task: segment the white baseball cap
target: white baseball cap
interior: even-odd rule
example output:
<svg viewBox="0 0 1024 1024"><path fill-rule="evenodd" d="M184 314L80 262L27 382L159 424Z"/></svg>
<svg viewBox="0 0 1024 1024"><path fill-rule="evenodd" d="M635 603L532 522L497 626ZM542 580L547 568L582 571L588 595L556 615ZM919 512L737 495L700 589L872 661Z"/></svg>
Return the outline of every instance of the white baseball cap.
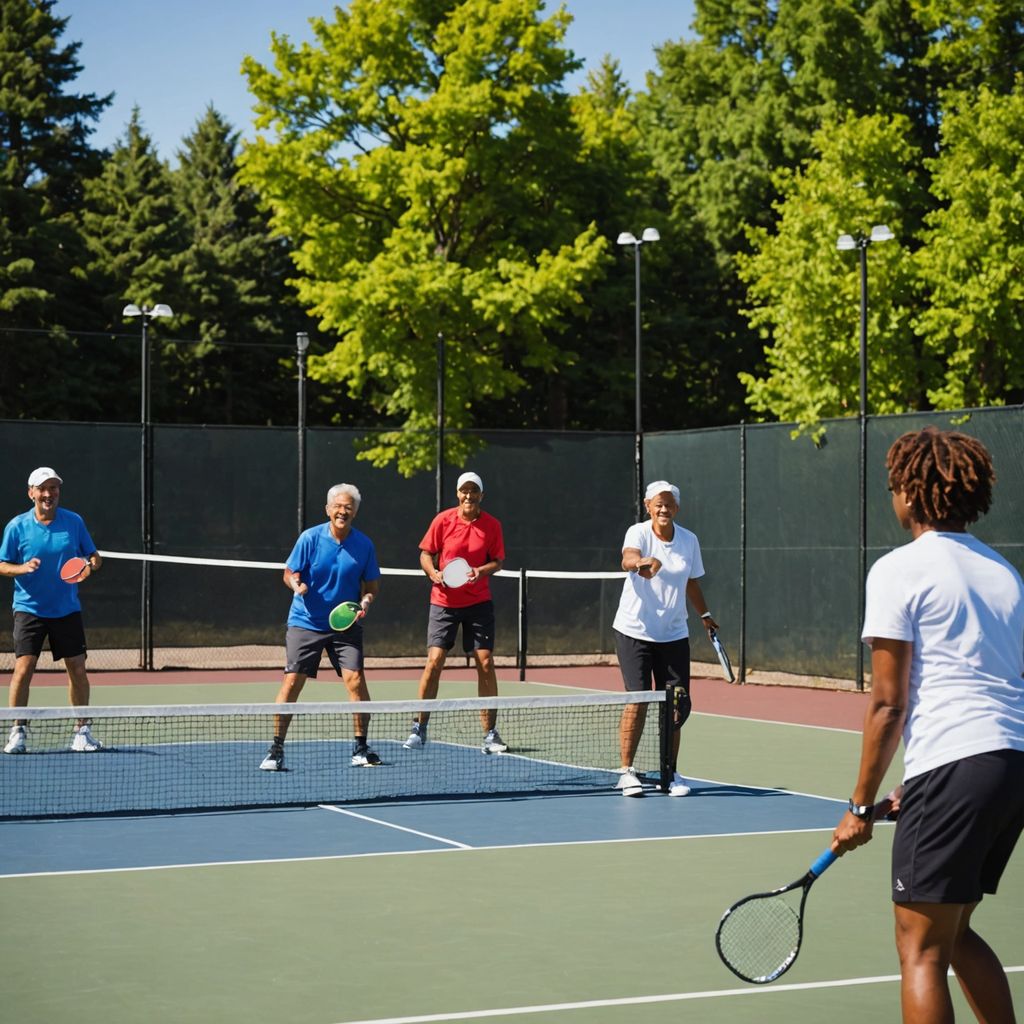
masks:
<svg viewBox="0 0 1024 1024"><path fill-rule="evenodd" d="M52 479L56 479L58 483L63 484L62 479L52 467L39 467L32 472L28 478L28 487L38 487L47 481Z"/></svg>
<svg viewBox="0 0 1024 1024"><path fill-rule="evenodd" d="M481 478L479 475L473 472L465 472L459 476L457 483L457 490L460 490L464 484L470 482L475 483L480 490L483 491L483 486Z"/></svg>
<svg viewBox="0 0 1024 1024"><path fill-rule="evenodd" d="M670 492L673 496L677 504L679 503L680 493L678 488L667 481L663 480L659 480L648 484L645 494L645 500L649 500L662 492Z"/></svg>

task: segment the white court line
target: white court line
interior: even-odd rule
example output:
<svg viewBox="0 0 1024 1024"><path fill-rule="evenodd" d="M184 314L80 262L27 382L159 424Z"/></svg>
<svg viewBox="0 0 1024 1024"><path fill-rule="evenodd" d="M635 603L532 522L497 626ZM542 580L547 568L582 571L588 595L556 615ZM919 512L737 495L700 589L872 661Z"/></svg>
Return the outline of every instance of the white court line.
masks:
<svg viewBox="0 0 1024 1024"><path fill-rule="evenodd" d="M474 849L474 847L443 837L365 815L338 806L321 804L317 807L323 810L331 811L398 831L409 833L424 838L443 843L456 848L466 850Z"/></svg>
<svg viewBox="0 0 1024 1024"><path fill-rule="evenodd" d="M620 837L611 839L571 840L556 842L523 843L480 846L463 846L453 844L457 849L450 848L318 855L240 860L232 860L87 869L76 869L30 872L17 872L0 874L0 881L11 879L173 870L201 869L213 867L285 864L385 857L405 857L427 855L452 854L456 852L483 853L494 851L615 844L705 840L713 839L824 833L831 835L833 827L776 830L753 832L738 832L685 836Z"/></svg>
<svg viewBox="0 0 1024 1024"><path fill-rule="evenodd" d="M719 990L549 1004L446 1013L343 1021L338 1024L434 1024L438 1022L480 1019L609 1007L627 1006L740 996L766 996L774 993L839 988L899 982L901 975L884 975L826 981ZM1024 966L1004 967L1006 973L1024 972Z"/></svg>

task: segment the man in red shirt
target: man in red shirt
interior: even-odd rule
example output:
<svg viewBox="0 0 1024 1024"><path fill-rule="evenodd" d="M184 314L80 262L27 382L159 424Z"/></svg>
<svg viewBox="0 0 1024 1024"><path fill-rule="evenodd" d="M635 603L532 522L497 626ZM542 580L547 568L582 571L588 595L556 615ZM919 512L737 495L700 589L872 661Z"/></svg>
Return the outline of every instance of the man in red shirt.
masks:
<svg viewBox="0 0 1024 1024"><path fill-rule="evenodd" d="M420 681L419 696L421 700L435 700L447 653L453 648L460 625L463 632L463 650L474 655L477 667L479 696L496 696L498 691L493 655L495 635L495 617L488 577L499 571L505 556L501 523L482 509L483 487L480 475L467 471L457 479L458 505L436 515L420 543L420 564L425 574L432 582L428 628L428 658ZM482 748L485 753L503 753L508 749L496 729L496 709L480 711L484 737ZM404 746L408 749L420 749L426 743L429 714L421 711ZM458 557L469 563L465 582L446 585L442 573L446 565Z"/></svg>

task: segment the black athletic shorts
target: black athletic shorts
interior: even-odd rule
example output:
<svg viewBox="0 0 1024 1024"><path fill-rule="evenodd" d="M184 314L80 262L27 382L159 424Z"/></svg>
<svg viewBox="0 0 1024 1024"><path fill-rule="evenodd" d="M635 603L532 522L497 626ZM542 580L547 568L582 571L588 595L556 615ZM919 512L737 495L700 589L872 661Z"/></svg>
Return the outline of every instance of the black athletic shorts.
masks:
<svg viewBox="0 0 1024 1024"><path fill-rule="evenodd" d="M22 611L15 611L13 631L15 658L30 655L38 658L47 639L54 661L86 654L87 650L84 628L81 611L57 618L44 618Z"/></svg>
<svg viewBox="0 0 1024 1024"><path fill-rule="evenodd" d="M690 682L690 650L688 638L667 642L657 642L632 638L613 629L618 661L625 689L629 691L647 691L653 689L664 690L667 684L684 687L688 693Z"/></svg>
<svg viewBox="0 0 1024 1024"><path fill-rule="evenodd" d="M1024 826L1024 751L1002 750L966 757L910 779L905 783L892 851L892 893L894 902L969 904L979 901L985 893L993 894Z"/></svg>

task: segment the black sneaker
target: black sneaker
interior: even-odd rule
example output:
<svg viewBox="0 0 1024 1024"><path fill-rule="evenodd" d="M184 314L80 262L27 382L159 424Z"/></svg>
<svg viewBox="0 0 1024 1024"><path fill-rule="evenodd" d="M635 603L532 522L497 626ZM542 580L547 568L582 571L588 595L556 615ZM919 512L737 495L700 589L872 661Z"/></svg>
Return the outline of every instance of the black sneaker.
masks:
<svg viewBox="0 0 1024 1024"><path fill-rule="evenodd" d="M259 766L261 770L268 771L279 771L283 770L284 758L283 744L275 741Z"/></svg>
<svg viewBox="0 0 1024 1024"><path fill-rule="evenodd" d="M352 755L350 763L354 766L376 766L382 764L378 755L366 746L357 746Z"/></svg>

